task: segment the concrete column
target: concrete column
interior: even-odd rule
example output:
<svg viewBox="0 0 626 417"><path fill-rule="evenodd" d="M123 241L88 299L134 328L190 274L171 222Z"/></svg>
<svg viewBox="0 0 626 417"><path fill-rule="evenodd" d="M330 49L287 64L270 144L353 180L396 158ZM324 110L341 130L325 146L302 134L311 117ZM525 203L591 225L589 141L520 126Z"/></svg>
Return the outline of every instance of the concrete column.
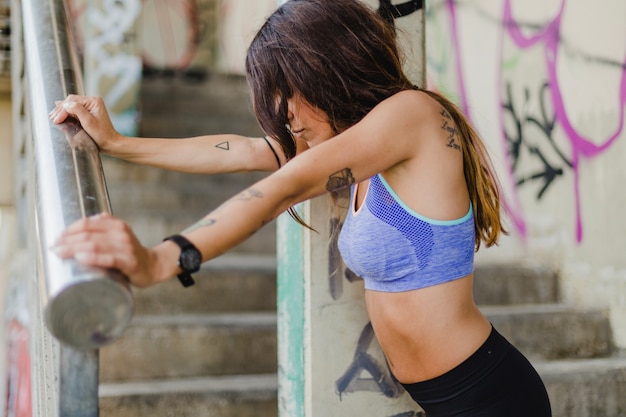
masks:
<svg viewBox="0 0 626 417"><path fill-rule="evenodd" d="M138 105L142 70L142 61L136 35L138 19L140 15L142 5L141 0L87 0L84 25L84 73L86 94L102 96L106 103L115 126L122 134L135 135L138 127L139 113Z"/></svg>
<svg viewBox="0 0 626 417"><path fill-rule="evenodd" d="M0 175L0 207L5 206L12 206L14 201L14 193L12 137L11 79L10 68L10 9L7 1L0 1L0 127L0 165L3 175Z"/></svg>
<svg viewBox="0 0 626 417"><path fill-rule="evenodd" d="M0 167L2 167L2 175L0 175L0 206L13 206L14 202L14 177L13 156L12 143L13 145L12 132L12 113L10 92L0 89L0 126L2 127L0 130Z"/></svg>
<svg viewBox="0 0 626 417"><path fill-rule="evenodd" d="M348 417L368 415L377 416L417 416L416 406L393 379L374 336L364 305L363 281L344 266L337 248L338 229L344 214L340 208L348 206L347 195L335 203L328 195L300 204L299 209L317 233L302 227L285 215L278 219L278 326L279 348L279 412L282 417L293 416L316 417L335 415ZM394 10L403 12L393 18L399 30L402 45L408 57L406 69L417 85L424 85L424 14L419 1L410 1ZM374 7L390 7L391 1L367 0Z"/></svg>

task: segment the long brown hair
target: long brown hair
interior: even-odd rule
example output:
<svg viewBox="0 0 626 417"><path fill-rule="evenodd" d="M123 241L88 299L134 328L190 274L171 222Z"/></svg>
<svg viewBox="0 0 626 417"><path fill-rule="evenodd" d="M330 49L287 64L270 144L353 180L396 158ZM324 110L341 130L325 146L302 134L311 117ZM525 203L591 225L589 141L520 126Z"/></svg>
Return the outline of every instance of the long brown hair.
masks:
<svg viewBox="0 0 626 417"><path fill-rule="evenodd" d="M294 141L285 125L287 121L287 101L296 93L300 94L308 103L326 113L332 128L338 133L357 123L380 102L400 91L411 88L412 84L402 70L401 56L397 47L394 28L378 16L376 12L357 0L289 0L268 18L251 43L246 58L246 73L252 92L253 105L259 124L267 134L278 140L287 158L294 157L296 150Z"/></svg>
<svg viewBox="0 0 626 417"><path fill-rule="evenodd" d="M264 132L278 141L288 160L296 155L296 144L287 127L288 119L287 101L297 93L310 104L325 113L332 128L338 133L357 123L379 103L399 92L415 87L403 71L403 59L398 46L394 26L359 0L289 0L269 16L252 41L247 53L245 67L256 117ZM439 94L423 90L445 107L452 116L464 140L464 172L475 214L476 250L483 239L488 247L497 242L499 234L505 231L500 220L499 186L483 143L457 107ZM289 213L300 223L307 226L292 208Z"/></svg>

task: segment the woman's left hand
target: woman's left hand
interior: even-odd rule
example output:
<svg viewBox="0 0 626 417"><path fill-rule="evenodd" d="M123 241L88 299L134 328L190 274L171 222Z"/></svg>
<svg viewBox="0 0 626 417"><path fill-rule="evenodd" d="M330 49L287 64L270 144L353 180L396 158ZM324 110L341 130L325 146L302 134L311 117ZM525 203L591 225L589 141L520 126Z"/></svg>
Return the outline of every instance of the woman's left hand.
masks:
<svg viewBox="0 0 626 417"><path fill-rule="evenodd" d="M141 244L129 225L117 218L107 213L103 213L77 221L68 227L55 243L52 249L59 256L64 259L73 258L82 265L117 269L127 277L134 286L141 287L146 287L157 283L158 272L158 260L155 251L145 247Z"/></svg>

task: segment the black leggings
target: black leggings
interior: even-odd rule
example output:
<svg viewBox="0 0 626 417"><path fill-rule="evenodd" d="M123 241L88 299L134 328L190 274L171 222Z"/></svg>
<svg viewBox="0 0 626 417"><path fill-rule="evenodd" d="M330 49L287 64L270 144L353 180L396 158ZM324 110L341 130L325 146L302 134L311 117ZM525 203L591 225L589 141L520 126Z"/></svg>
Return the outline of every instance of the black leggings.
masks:
<svg viewBox="0 0 626 417"><path fill-rule="evenodd" d="M472 356L450 371L436 378L412 384L403 384L404 388L425 411L428 417L551 417L551 409L546 389L541 379L528 360L498 332L494 328L486 341Z"/></svg>

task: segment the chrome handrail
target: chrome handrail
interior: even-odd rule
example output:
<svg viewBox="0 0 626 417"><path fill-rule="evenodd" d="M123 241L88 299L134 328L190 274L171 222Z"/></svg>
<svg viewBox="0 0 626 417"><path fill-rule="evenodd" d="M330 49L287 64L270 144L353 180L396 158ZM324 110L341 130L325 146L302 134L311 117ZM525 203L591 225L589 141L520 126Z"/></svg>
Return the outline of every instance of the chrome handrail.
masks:
<svg viewBox="0 0 626 417"><path fill-rule="evenodd" d="M47 116L55 103L70 94L83 94L82 77L64 0L21 0L22 33L24 48L24 68L27 82L24 102L28 105L32 132L31 136L34 172L35 216L38 246L40 251L43 282L39 287L45 289L42 299L47 328L61 342L79 349L96 349L118 338L130 323L133 311L133 299L127 280L118 271L84 267L71 260L62 260L50 250L55 240L67 226L80 218L111 210L97 145L74 119L70 120L61 125L53 125Z"/></svg>

